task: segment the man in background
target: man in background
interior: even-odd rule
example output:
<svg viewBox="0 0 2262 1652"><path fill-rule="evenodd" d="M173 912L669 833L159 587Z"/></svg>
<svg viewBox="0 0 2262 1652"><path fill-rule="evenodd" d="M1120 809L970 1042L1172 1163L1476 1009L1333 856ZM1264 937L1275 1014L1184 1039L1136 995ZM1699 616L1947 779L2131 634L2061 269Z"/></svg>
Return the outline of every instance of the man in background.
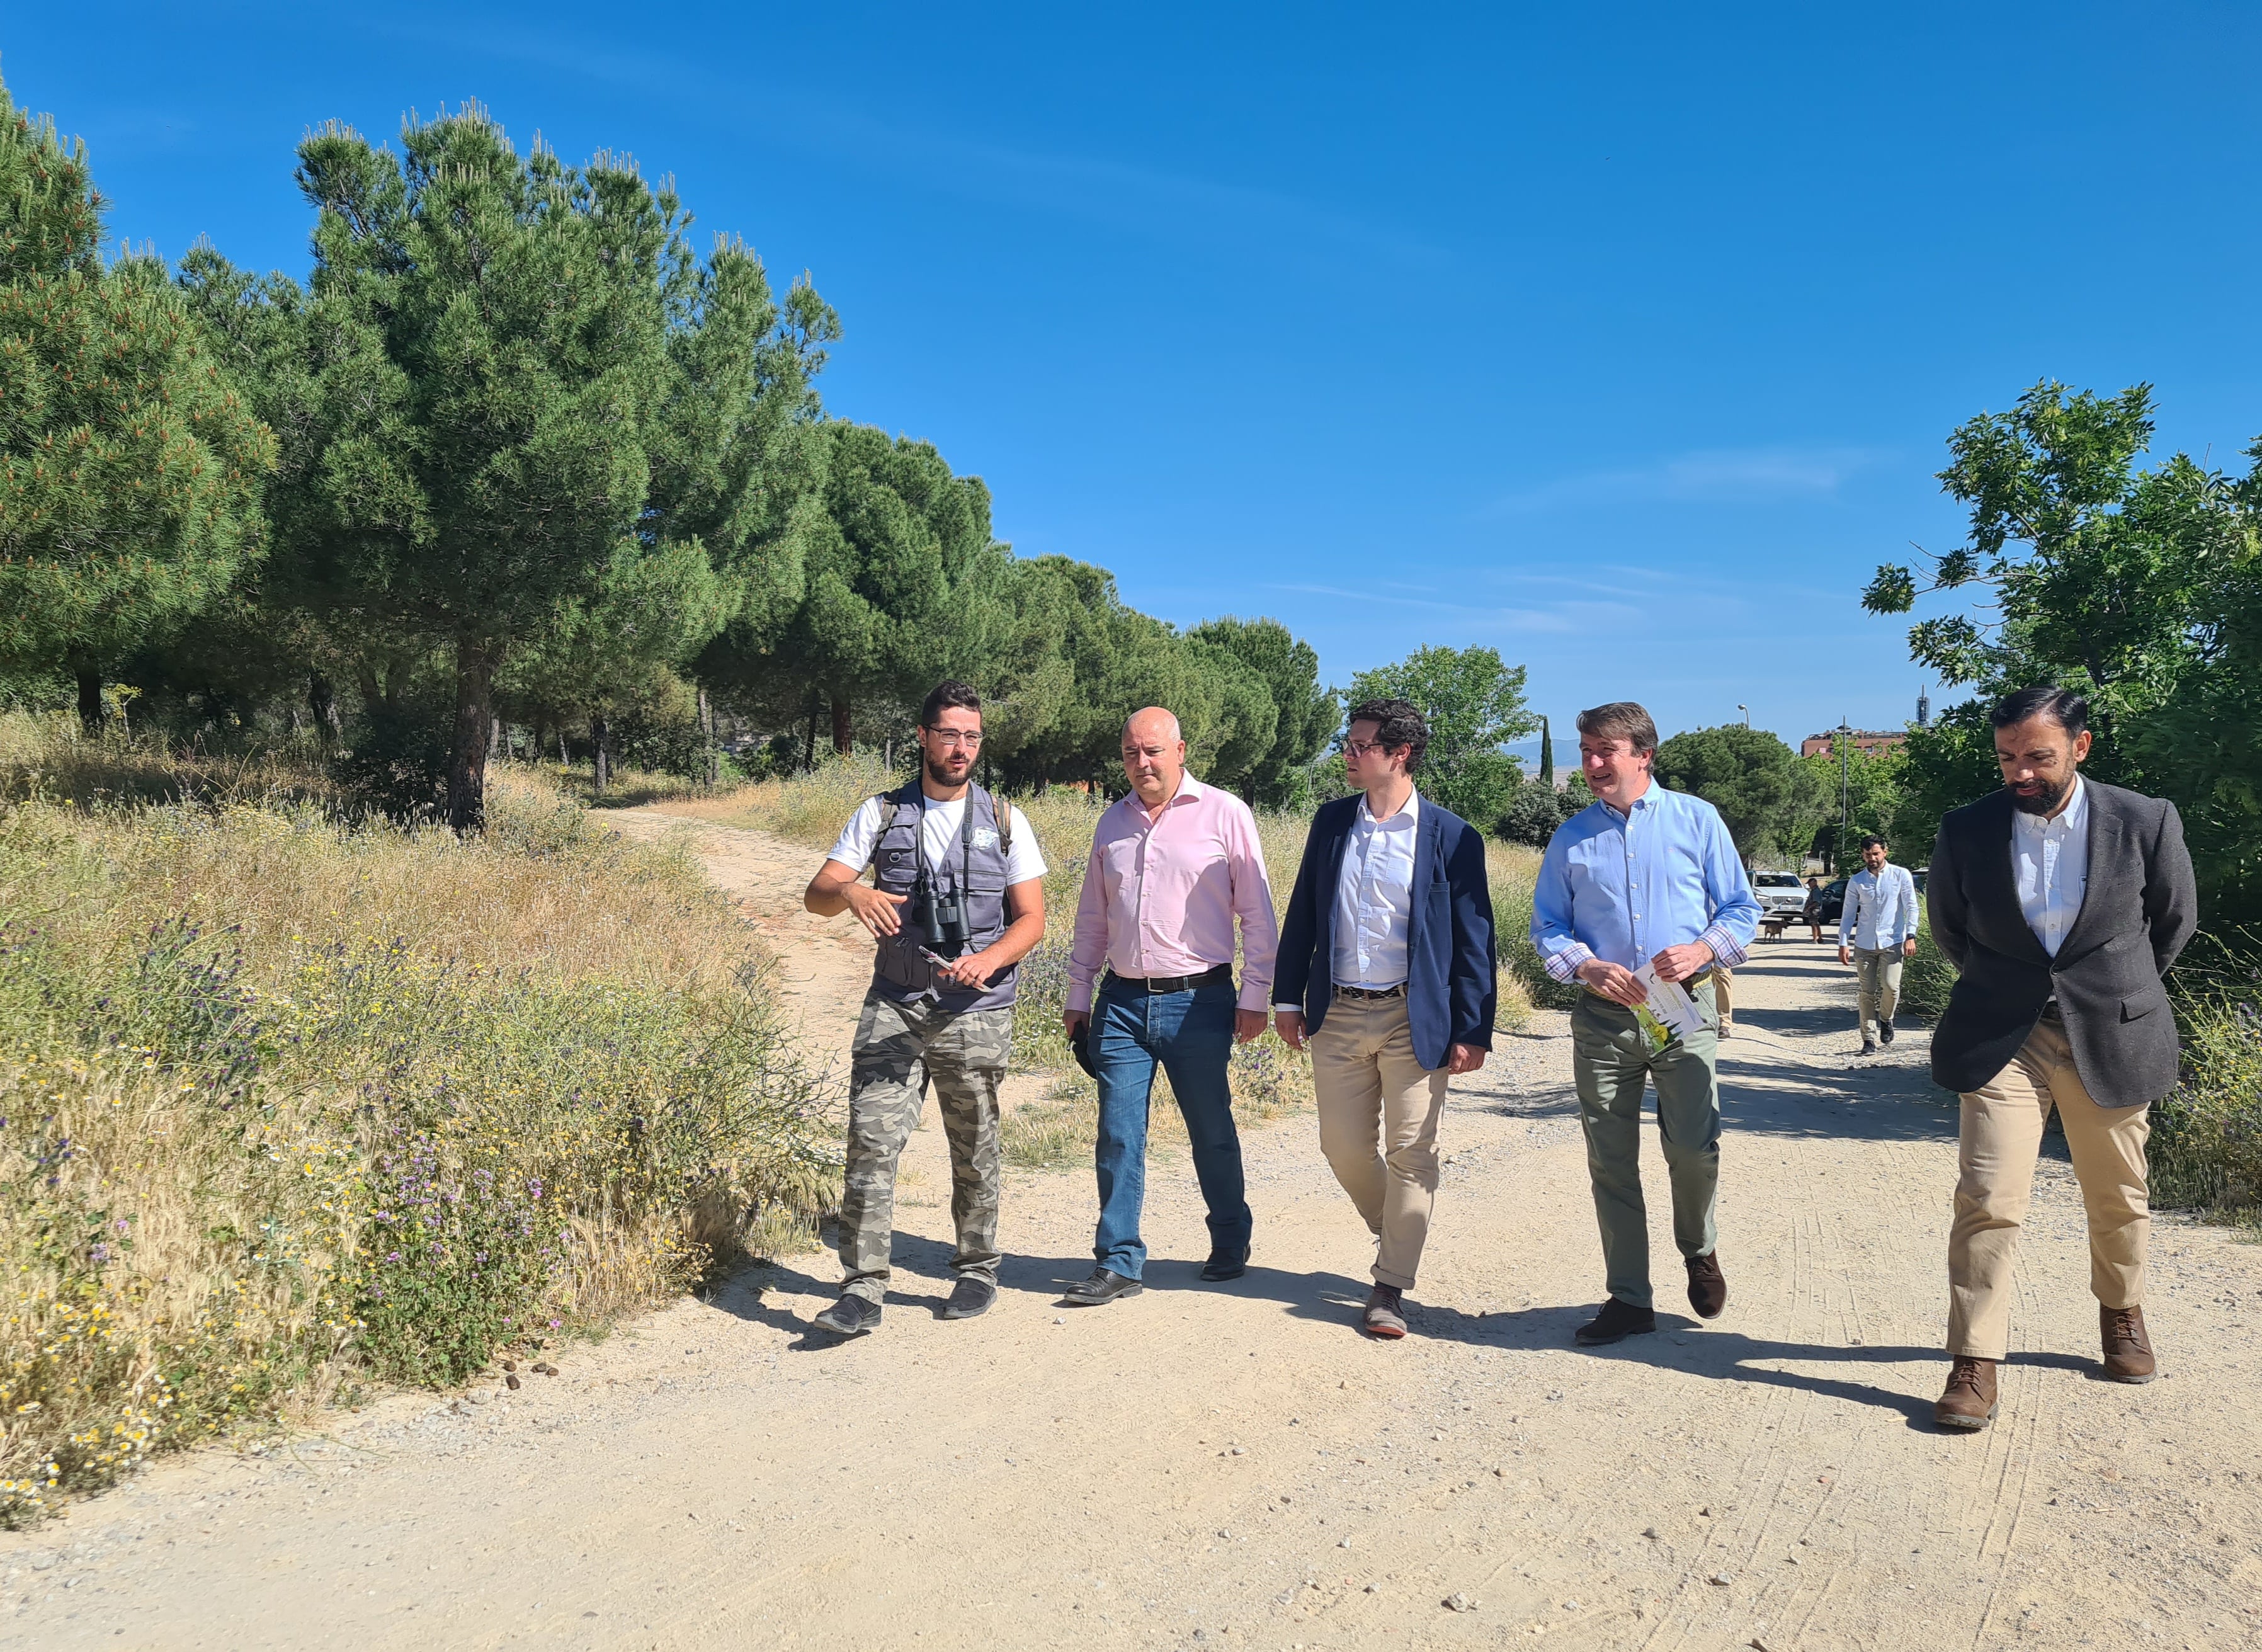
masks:
<svg viewBox="0 0 2262 1652"><path fill-rule="evenodd" d="M998 1094L1010 1057L1017 965L1044 934L1043 860L1025 818L970 782L982 742L982 702L969 684L944 681L927 696L919 713L920 775L898 790L868 799L858 809L804 894L806 910L823 917L850 911L877 941L875 969L853 1042L845 1189L839 1228L844 1295L814 1323L842 1337L877 1328L890 1274L893 1195L900 1153L922 1110L928 1080L937 1089L952 1162L956 1280L942 1317L957 1320L982 1314L996 1298L1000 1169ZM860 881L867 865L875 869L872 885Z"/></svg>
<svg viewBox="0 0 2262 1652"><path fill-rule="evenodd" d="M2103 1377L2125 1383L2150 1382L2158 1369L2142 1311L2149 1232L2148 1110L2179 1081L2179 1031L2162 978L2196 928L2195 877L2173 804L2084 779L2078 769L2092 748L2084 697L2064 689L2040 686L2012 693L1990 713L2003 789L1944 818L1927 884L1934 936L1960 972L1932 1041L1934 1081L1960 1093L1959 1168L1949 1253L1950 1376L1934 1411L1937 1426L1954 1431L1985 1430L1998 1407L1998 1366L2006 1355L2018 1244L2045 1123L2054 1107L2061 1122L2087 1217L2093 1295L2099 1300Z"/></svg>
<svg viewBox="0 0 2262 1652"><path fill-rule="evenodd" d="M1146 1247L1141 1233L1150 1093L1157 1064L1166 1072L1190 1138L1195 1172L1207 1205L1210 1244L1202 1279L1226 1281L1245 1273L1253 1228L1227 1071L1232 1049L1265 1030L1277 940L1276 920L1254 819L1245 803L1185 773L1186 745L1172 712L1151 706L1135 714L1123 729L1122 760L1131 791L1101 815L1080 892L1063 1021L1071 1041L1085 1039L1099 1094L1095 1161L1099 1203L1093 1273L1064 1294L1070 1305L1103 1305L1142 1292ZM1236 920L1244 970L1237 996L1232 974Z"/></svg>
<svg viewBox="0 0 2262 1652"><path fill-rule="evenodd" d="M1638 1163L1645 1083L1655 1083L1659 1125L1672 1194L1675 1238L1688 1273L1688 1301L1702 1318L1722 1312L1729 1293L1716 1252L1720 1119L1716 1070L1718 1016L1711 985L1714 965L1742 963L1754 937L1761 910L1727 826L1710 802L1655 784L1651 771L1658 739L1653 719L1639 703L1615 703L1581 712L1578 720L1584 773L1596 801L1558 828L1545 850L1534 892L1531 938L1551 977L1586 988L1572 1014L1573 1062L1610 1296L1575 1338L1589 1346L1655 1330L1646 1215ZM1635 971L1645 964L1688 992L1700 1019L1696 1030L1654 1047L1634 1012L1648 996Z"/></svg>
<svg viewBox="0 0 2262 1652"><path fill-rule="evenodd" d="M1873 833L1862 840L1862 869L1849 879L1841 912L1838 956L1841 965L1853 963L1858 970L1858 1022L1863 1055L1876 1054L1879 1041L1890 1045L1896 1036L1893 1024L1905 959L1915 956L1919 909L1913 877L1908 869L1889 862L1885 840Z"/></svg>
<svg viewBox="0 0 2262 1652"><path fill-rule="evenodd" d="M1414 778L1430 735L1421 711L1405 699L1381 699L1352 707L1343 748L1346 777L1364 796L1329 801L1315 812L1286 913L1274 987L1276 1027L1286 1043L1301 1049L1309 1033L1322 1150L1378 1243L1363 1329L1381 1339L1402 1338L1408 1330L1402 1293L1414 1286L1438 1182L1437 1130L1451 1075L1477 1071L1491 1046L1496 991L1495 953L1483 836L1439 804L1420 797Z"/></svg>

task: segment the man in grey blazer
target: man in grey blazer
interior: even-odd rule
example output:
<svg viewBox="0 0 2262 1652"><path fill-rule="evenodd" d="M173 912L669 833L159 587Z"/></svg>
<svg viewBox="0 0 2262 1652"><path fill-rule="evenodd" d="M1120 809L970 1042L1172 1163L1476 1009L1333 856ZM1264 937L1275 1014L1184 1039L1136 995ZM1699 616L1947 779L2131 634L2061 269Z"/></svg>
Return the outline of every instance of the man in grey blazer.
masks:
<svg viewBox="0 0 2262 1652"><path fill-rule="evenodd" d="M2149 1209L2145 1149L2149 1107L2179 1082L2179 1036L2162 978L2195 928L2195 882L2173 804L2082 778L2078 768L2092 748L2085 699L2070 690L2042 686L2011 694L1990 715L2005 788L1944 818L1933 855L1927 890L1932 934L1960 972L1932 1042L1934 1081L1962 1094L1958 1179L1949 1247L1951 1374L1934 1418L1947 1430L1983 1430L1997 1407L1997 1366L2006 1355L2015 1253L2045 1121L2054 1106L2061 1119L2087 1213L2093 1292L2100 1302L2104 1375L2125 1382L2149 1382L2157 1369L2142 1316Z"/></svg>

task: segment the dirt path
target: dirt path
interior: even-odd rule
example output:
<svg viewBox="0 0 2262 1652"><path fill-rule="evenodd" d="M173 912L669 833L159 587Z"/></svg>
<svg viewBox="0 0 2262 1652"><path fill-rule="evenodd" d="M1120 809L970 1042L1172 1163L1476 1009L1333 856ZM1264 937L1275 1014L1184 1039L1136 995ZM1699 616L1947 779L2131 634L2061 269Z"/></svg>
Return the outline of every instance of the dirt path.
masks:
<svg viewBox="0 0 2262 1652"><path fill-rule="evenodd" d="M1319 1155L1307 1117L1248 1139L1257 1250L1250 1275L1226 1288L1199 1286L1199 1208L1184 1161L1158 1165L1151 1187L1149 1292L1101 1311L1056 1309L1055 1292L1088 1269L1091 1193L1085 1174L1015 1175L1005 1207L1005 1293L986 1318L944 1324L948 1187L939 1130L916 1138L897 1253L904 1273L880 1334L848 1346L818 1346L802 1331L837 1273L827 1256L747 1274L713 1302L687 1302L558 1361L565 1374L443 1403L402 1397L263 1455L210 1452L169 1463L42 1533L0 1538L0 1647L1059 1647L1839 1648L2249 1647L2262 1632L2261 1252L2213 1229L2160 1223L2150 1312L2165 1375L2142 1389L2093 1381L2095 1328L2074 1187L2055 1166L2037 1193L2000 1422L1977 1438L1934 1434L1954 1115L1923 1078L1920 1035L1857 1067L1847 981L1818 947L1785 941L1739 974L1739 1035L1728 1047L1722 1256L1734 1294L1725 1317L1587 1353L1569 1338L1600 1288L1562 1018L1544 1017L1455 1093L1444 1187L1408 1341L1378 1346L1349 1329L1370 1248ZM810 857L738 833L704 852L804 978L811 1029L841 1030L826 996L861 977L856 951L792 910ZM1672 1250L1654 1214L1662 1285Z"/></svg>

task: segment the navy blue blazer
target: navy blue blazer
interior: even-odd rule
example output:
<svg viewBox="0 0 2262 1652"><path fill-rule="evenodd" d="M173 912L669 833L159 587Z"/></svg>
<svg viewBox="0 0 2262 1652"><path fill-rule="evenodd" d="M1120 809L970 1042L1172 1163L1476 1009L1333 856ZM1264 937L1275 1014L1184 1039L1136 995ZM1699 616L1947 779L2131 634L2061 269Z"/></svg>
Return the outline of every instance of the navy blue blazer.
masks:
<svg viewBox="0 0 2262 1652"><path fill-rule="evenodd" d="M1426 796L1420 802L1409 920L1408 999L1410 1030L1416 1058L1428 1070L1444 1068L1455 1042L1490 1050L1496 1008L1495 943L1482 834ZM1302 1004L1307 1034L1318 1032L1332 999L1335 905L1343 855L1362 799L1355 795L1322 804L1315 812L1286 916L1279 949L1272 999L1276 1004Z"/></svg>

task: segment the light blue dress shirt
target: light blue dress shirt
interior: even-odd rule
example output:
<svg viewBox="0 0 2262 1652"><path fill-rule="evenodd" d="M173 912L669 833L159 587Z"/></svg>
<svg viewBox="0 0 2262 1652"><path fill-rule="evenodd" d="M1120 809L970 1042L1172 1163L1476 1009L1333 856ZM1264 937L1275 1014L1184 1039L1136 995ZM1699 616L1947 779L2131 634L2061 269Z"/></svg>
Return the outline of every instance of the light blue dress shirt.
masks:
<svg viewBox="0 0 2262 1652"><path fill-rule="evenodd" d="M1849 878L1841 912L1840 946L1869 951L1897 950L1917 932L1918 904L1913 875L1905 869L1889 862L1879 875L1864 869Z"/></svg>
<svg viewBox="0 0 2262 1652"><path fill-rule="evenodd" d="M1568 982L1582 963L1595 957L1633 970L1668 947L1702 940L1710 946L1718 964L1733 967L1746 959L1761 913L1726 826L1711 804L1654 783L1624 813L1598 800L1557 829L1545 852L1534 891L1531 937L1551 977Z"/></svg>

